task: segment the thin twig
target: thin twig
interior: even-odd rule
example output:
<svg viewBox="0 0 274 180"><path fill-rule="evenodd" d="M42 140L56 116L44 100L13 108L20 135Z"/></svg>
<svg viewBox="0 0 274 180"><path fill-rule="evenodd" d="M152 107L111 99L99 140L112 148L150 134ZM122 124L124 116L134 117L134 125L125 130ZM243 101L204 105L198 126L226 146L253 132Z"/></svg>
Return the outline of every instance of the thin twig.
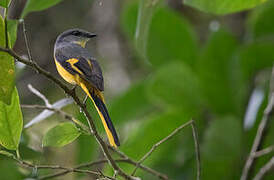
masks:
<svg viewBox="0 0 274 180"><path fill-rule="evenodd" d="M255 158L257 158L270 153L274 151L274 145L270 146L264 149L253 153L252 156Z"/></svg>
<svg viewBox="0 0 274 180"><path fill-rule="evenodd" d="M197 175L196 179L199 180L200 178L201 172L201 168L200 161L201 163L200 156L200 150L198 140L198 135L195 123L192 119L191 128L192 126L192 132L194 140L195 146L196 159L197 169Z"/></svg>
<svg viewBox="0 0 274 180"><path fill-rule="evenodd" d="M59 109L45 106L41 105L28 105L22 104L21 106L22 108L37 109L44 109L52 111L60 115L64 118L68 120L73 122L78 125L84 130L85 130L86 133L89 133L89 131L88 127L76 119L71 115Z"/></svg>
<svg viewBox="0 0 274 180"><path fill-rule="evenodd" d="M267 173L268 172L272 169L274 168L274 157L273 157L262 167L254 178L253 180L259 180L263 179L263 178Z"/></svg>
<svg viewBox="0 0 274 180"><path fill-rule="evenodd" d="M4 25L5 31L5 47L8 48L9 48L9 43L8 30L7 25L8 27L7 23L8 24L7 20L8 12L8 8L5 8L5 10L4 15L5 15L4 19L5 27Z"/></svg>
<svg viewBox="0 0 274 180"><path fill-rule="evenodd" d="M88 95L86 95L83 101L83 105L84 103L85 105L88 98Z"/></svg>
<svg viewBox="0 0 274 180"><path fill-rule="evenodd" d="M58 109L48 107L40 105L21 105L22 108L30 108L41 109L45 109L53 111L61 115L66 119L74 121L72 116ZM109 148L118 154L123 159L118 159L114 161L119 162L123 162L131 164L135 166L138 163L132 160L127 156L123 153L118 150L113 148L110 145ZM156 171L150 168L140 164L140 168L145 171L154 175L161 179L165 179L164 180L168 179L166 175ZM101 160L100 160L92 162L79 165L74 168L79 168L90 167L99 164L109 162L105 159ZM61 172L58 172L54 174L56 176L60 176L71 172L69 171L65 171ZM88 126L87 128L86 125L82 124L83 128L88 130Z"/></svg>
<svg viewBox="0 0 274 180"><path fill-rule="evenodd" d="M53 169L64 170L68 173L71 172L75 172L89 174L95 175L101 177L105 177L110 179L114 179L112 178L101 174L101 173L94 171L86 170L82 170L76 167L75 168L71 168L65 167L58 165L36 165L26 161L21 160L21 159L14 156L6 155L8 157L13 159L18 162L18 164L22 166L22 167L38 169ZM40 179L48 179L48 176L43 176L45 177L37 178ZM56 177L52 175L51 178Z"/></svg>
<svg viewBox="0 0 274 180"><path fill-rule="evenodd" d="M27 32L25 27L25 23L24 19L20 19L20 21L18 22L22 23L23 32L24 36L25 43L27 50L29 61L33 62L32 55L31 57L31 52L27 36Z"/></svg>
<svg viewBox="0 0 274 180"><path fill-rule="evenodd" d="M52 107L52 106L49 102L49 100L45 97L46 96L41 93L30 84L28 84L28 87L31 92L37 96L42 99L47 107Z"/></svg>
<svg viewBox="0 0 274 180"><path fill-rule="evenodd" d="M159 146L170 139L179 132L180 132L180 130L189 125L192 125L194 121L192 120L190 120L177 128L171 133L167 136L152 146L152 148L137 162L136 167L133 172L132 175L134 175L139 167L140 167L140 164L144 162L156 149ZM200 177L200 158L198 142L196 128L195 130L195 126L192 126L193 135L195 143L195 147L197 163L197 179L201 178Z"/></svg>
<svg viewBox="0 0 274 180"><path fill-rule="evenodd" d="M241 176L241 180L247 180L249 177L250 172L254 163L255 157L252 155L256 152L257 152L262 141L264 136L263 137L266 128L269 121L268 121L270 116L273 112L274 100L274 92L270 92L272 91L270 89L269 101L267 106L265 110L261 121L257 130L256 136L253 143L251 151L248 157L246 162ZM273 65L272 74L270 79L270 83L274 78L274 67ZM271 88L271 85L270 86Z"/></svg>
<svg viewBox="0 0 274 180"><path fill-rule="evenodd" d="M155 170L148 167L144 165L140 164L139 167L145 171L159 178L159 179L166 180L168 179L168 176ZM135 161L130 158L125 154L117 149L112 147L113 146L108 145L108 148L112 150L114 152L118 154L121 158L125 159L125 162L133 165L136 166L138 165L138 162Z"/></svg>

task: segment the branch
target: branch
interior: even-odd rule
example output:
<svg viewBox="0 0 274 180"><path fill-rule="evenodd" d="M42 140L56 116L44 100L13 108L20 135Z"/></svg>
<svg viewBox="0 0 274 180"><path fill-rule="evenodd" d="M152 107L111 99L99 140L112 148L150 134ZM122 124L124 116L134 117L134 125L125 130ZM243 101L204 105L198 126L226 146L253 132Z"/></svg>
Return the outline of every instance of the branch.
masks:
<svg viewBox="0 0 274 180"><path fill-rule="evenodd" d="M267 106L265 110L261 121L257 130L256 136L253 143L251 151L248 157L246 162L242 173L241 180L247 180L249 176L250 170L251 170L254 163L255 156L254 158L253 154L257 152L261 143L263 139L263 135L267 126L270 115L273 113L274 99L274 92L270 91L272 90L270 89L269 101ZM272 79L274 82L274 67L273 65L272 74L270 80L270 88Z"/></svg>
<svg viewBox="0 0 274 180"><path fill-rule="evenodd" d="M140 167L140 164L144 162L156 149L159 146L170 139L175 135L182 129L189 125L191 125L192 129L192 131L195 143L196 158L197 162L197 179L199 180L200 176L200 159L199 146L198 142L196 129L193 120L191 120L186 123L185 123L177 128L171 133L167 136L152 146L152 148L140 159L136 165L136 167L133 172L132 175L134 175L139 167Z"/></svg>
<svg viewBox="0 0 274 180"><path fill-rule="evenodd" d="M61 110L45 106L39 105L21 105L22 108L28 108L41 109L45 109L53 111L61 115L66 119L70 120L75 121L73 117L70 115ZM123 153L118 150L113 148L114 147L109 146L110 149L118 154L121 158L121 159L114 160L117 162L122 162L134 165L135 167L138 163L132 160L127 156ZM145 171L159 178L165 180L169 178L166 175L156 171L152 169L141 164L140 163L140 168ZM100 160L93 162L87 163L80 165L79 165L74 168L80 168L89 167L98 164L105 163L109 162L105 159L101 160ZM70 171L61 171L63 172L58 172L47 176L49 176L49 177L53 176L55 177L64 175L68 173L70 173ZM83 128L88 130L88 128L86 125L82 124Z"/></svg>
<svg viewBox="0 0 274 180"><path fill-rule="evenodd" d="M198 138L198 135L195 123L192 119L191 128L192 126L192 132L194 140L195 146L196 160L197 164L196 162L197 166L197 175L196 179L199 180L201 175L201 165L200 161L201 163L200 154L200 150Z"/></svg>
<svg viewBox="0 0 274 180"><path fill-rule="evenodd" d="M43 169L52 169L65 170L67 173L72 172L82 173L95 175L99 177L102 177L114 180L112 177L106 176L99 172L87 170L82 170L77 167L73 168L64 167L59 165L36 165L26 161L22 160L21 159L14 156L14 155L7 152L3 152L2 150L1 154L13 159L13 160L17 161L19 165L26 168ZM42 177L37 179L48 179L48 177L46 176ZM56 177L52 175L51 178Z"/></svg>
<svg viewBox="0 0 274 180"><path fill-rule="evenodd" d="M33 62L33 60L31 54L30 48L27 36L27 32L25 27L25 23L24 19L20 19L20 21L18 22L22 23L22 27L24 36L25 44L27 49L28 57L31 62Z"/></svg>
<svg viewBox="0 0 274 180"><path fill-rule="evenodd" d="M8 8L9 7L5 8L4 13L4 21L5 27L4 25L5 31L5 47L8 48L9 48L9 43L8 30L7 25L8 27L7 22L8 24L7 20L8 12Z"/></svg>
<svg viewBox="0 0 274 180"><path fill-rule="evenodd" d="M31 92L37 96L42 99L47 107L52 107L52 106L49 102L49 100L45 97L46 96L41 93L30 84L28 84L28 87Z"/></svg>
<svg viewBox="0 0 274 180"><path fill-rule="evenodd" d="M263 179L263 178L266 174L266 173L272 169L273 167L274 169L274 157L272 157L259 171L256 176L255 176L253 180L259 180Z"/></svg>
<svg viewBox="0 0 274 180"><path fill-rule="evenodd" d="M109 162L113 169L117 171L118 174L128 180L134 180L135 178L126 174L116 163L111 156L109 152L106 144L100 136L97 131L96 127L92 118L87 110L86 106L83 104L77 96L74 90L71 90L60 81L60 80L56 78L48 72L43 69L34 61L29 61L21 57L11 49L7 48L4 48L0 47L0 51L6 52L12 56L20 62L25 64L29 66L52 81L65 91L65 93L72 97L81 110L82 109L87 119L90 133L93 134L101 148L104 154L104 155Z"/></svg>
<svg viewBox="0 0 274 180"><path fill-rule="evenodd" d="M255 158L257 158L267 154L274 151L274 145L270 146L264 149L253 153L252 156Z"/></svg>
<svg viewBox="0 0 274 180"><path fill-rule="evenodd" d="M41 105L28 105L22 104L21 106L22 108L37 109L44 109L55 112L57 114L61 115L63 118L73 122L78 125L87 133L89 133L89 131L88 127L79 121L71 115L59 109L51 107L49 107Z"/></svg>

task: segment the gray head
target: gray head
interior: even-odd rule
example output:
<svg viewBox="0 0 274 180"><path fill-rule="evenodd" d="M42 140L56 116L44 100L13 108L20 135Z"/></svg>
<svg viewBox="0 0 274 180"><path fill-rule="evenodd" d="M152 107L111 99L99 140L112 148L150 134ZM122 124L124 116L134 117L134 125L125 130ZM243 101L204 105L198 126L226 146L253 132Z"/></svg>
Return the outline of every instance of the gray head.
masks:
<svg viewBox="0 0 274 180"><path fill-rule="evenodd" d="M86 42L93 37L97 36L96 35L96 34L91 33L87 31L80 29L70 29L66 31L65 31L58 36L56 41L55 46L57 46L64 43L72 43L80 45L83 47L85 47Z"/></svg>

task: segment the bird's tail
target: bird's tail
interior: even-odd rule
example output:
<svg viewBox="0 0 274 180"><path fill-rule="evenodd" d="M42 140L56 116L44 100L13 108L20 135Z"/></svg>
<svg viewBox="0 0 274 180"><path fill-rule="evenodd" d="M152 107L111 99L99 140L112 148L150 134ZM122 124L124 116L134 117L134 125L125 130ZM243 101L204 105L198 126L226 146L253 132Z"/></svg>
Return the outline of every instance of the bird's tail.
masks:
<svg viewBox="0 0 274 180"><path fill-rule="evenodd" d="M90 98L93 102L99 115L105 129L110 145L115 147L120 146L120 143L115 129L111 120L105 104L104 101L104 99L102 93L98 90L91 88L87 88L87 86L85 84L81 83L81 86L82 88Z"/></svg>

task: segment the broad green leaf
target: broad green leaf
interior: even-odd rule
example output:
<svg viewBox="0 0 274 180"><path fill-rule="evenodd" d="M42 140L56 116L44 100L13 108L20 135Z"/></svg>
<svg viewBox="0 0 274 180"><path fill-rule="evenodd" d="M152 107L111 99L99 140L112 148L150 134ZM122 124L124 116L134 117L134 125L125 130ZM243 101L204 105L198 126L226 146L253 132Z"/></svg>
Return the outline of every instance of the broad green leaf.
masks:
<svg viewBox="0 0 274 180"><path fill-rule="evenodd" d="M29 13L35 11L41 11L51 7L52 6L53 6L61 2L63 0L28 0L28 1L24 9L22 16L24 17Z"/></svg>
<svg viewBox="0 0 274 180"><path fill-rule="evenodd" d="M204 95L206 98L208 106L215 112L222 113L228 112L230 113L239 111L237 103L239 103L236 95L237 95L239 89L237 89L237 83L232 80L233 75L235 70L232 62L233 58L232 58L235 51L238 46L236 39L229 33L221 30L216 32L211 35L207 44L197 64L197 69L202 87Z"/></svg>
<svg viewBox="0 0 274 180"><path fill-rule="evenodd" d="M16 41L17 37L17 33L18 21L16 20L8 20L7 22L8 34L9 40L9 44L11 48L13 47Z"/></svg>
<svg viewBox="0 0 274 180"><path fill-rule="evenodd" d="M184 64L181 62L174 62L160 68L152 77L151 82L148 87L148 95L155 104L164 104L175 107L183 108L188 110L192 112L196 112L201 101L201 96L199 83L196 75L189 66Z"/></svg>
<svg viewBox="0 0 274 180"><path fill-rule="evenodd" d="M43 140L42 144L44 147L49 146L58 147L62 147L74 141L81 133L73 123L67 122L66 123L62 123L49 130L43 138Z"/></svg>
<svg viewBox="0 0 274 180"><path fill-rule="evenodd" d="M7 8L10 2L10 0L0 0L0 6L5 7L3 8Z"/></svg>
<svg viewBox="0 0 274 180"><path fill-rule="evenodd" d="M11 96L14 88L14 61L12 57L6 53L2 52L0 52L0 70L1 68L0 75L0 101L4 101L6 104L10 104L11 100ZM5 47L5 39L4 22L0 15L0 45L1 47ZM11 37L14 37L12 34Z"/></svg>
<svg viewBox="0 0 274 180"><path fill-rule="evenodd" d="M196 59L198 50L197 49L197 44L194 32L192 28L189 24L183 17L183 16L170 9L166 8L159 8L157 10L152 18L149 30L147 45L147 56L152 65L159 66L170 62L174 60L181 60L188 64L193 65Z"/></svg>
<svg viewBox="0 0 274 180"><path fill-rule="evenodd" d="M256 7L258 5L267 1L268 0L240 0L236 1L226 0L210 0L212 1L204 0L183 0L183 3L190 6L205 12L222 15L230 13L232 13L245 10Z"/></svg>
<svg viewBox="0 0 274 180"><path fill-rule="evenodd" d="M242 166L239 160L241 156L242 140L241 123L240 119L230 116L226 116L228 117L216 118L210 122L209 126L204 135L204 140L201 146L202 178L200 179L209 180L215 180L224 179L222 180L239 179L236 174L240 174L239 172Z"/></svg>
<svg viewBox="0 0 274 180"><path fill-rule="evenodd" d="M20 107L19 99L18 95L17 90L15 87L12 94L11 102L10 106L4 103L5 102L0 101L0 144L6 148L12 150L16 150L18 147L19 142L23 125L22 115Z"/></svg>

